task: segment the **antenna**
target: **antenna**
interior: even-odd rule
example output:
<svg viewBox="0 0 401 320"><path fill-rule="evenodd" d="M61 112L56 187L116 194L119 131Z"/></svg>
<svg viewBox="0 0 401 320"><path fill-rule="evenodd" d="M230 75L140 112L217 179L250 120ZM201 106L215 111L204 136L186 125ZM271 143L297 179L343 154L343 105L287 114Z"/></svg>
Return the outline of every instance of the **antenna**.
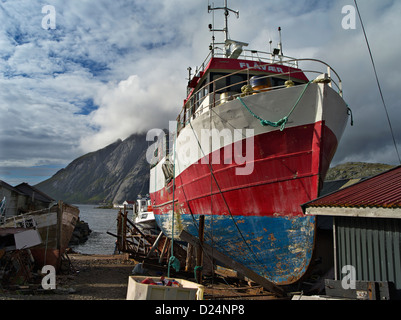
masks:
<svg viewBox="0 0 401 320"><path fill-rule="evenodd" d="M229 8L228 7L228 3L227 5L228 0L225 0L225 2L224 7L212 7L209 3L208 6L208 13L209 13L216 10L224 10L225 20L225 28L221 30L211 28L210 30L214 32L215 31L225 32L225 39L226 41L229 40L228 33L228 19L230 12L235 13L238 20L239 16L239 11L235 11Z"/></svg>
<svg viewBox="0 0 401 320"><path fill-rule="evenodd" d="M279 37L279 41L278 46L281 53L281 55L283 55L282 44L281 29L281 27L278 27Z"/></svg>
<svg viewBox="0 0 401 320"><path fill-rule="evenodd" d="M214 49L215 41L214 32L224 32L225 36L225 42L220 44L224 45L224 53L226 58L231 58L235 59L239 57L243 50L242 47L244 46L248 46L248 44L243 42L235 41L229 39L228 24L228 18L231 12L235 14L238 20L239 16L239 11L231 10L233 9L228 8L227 0L224 0L224 7L215 7L208 4L208 13L213 12L213 24L214 22L214 10L224 10L225 20L225 29L214 29L214 26L211 24L209 24L209 30L214 33L212 38L213 42L211 48L212 52L212 56L214 56Z"/></svg>

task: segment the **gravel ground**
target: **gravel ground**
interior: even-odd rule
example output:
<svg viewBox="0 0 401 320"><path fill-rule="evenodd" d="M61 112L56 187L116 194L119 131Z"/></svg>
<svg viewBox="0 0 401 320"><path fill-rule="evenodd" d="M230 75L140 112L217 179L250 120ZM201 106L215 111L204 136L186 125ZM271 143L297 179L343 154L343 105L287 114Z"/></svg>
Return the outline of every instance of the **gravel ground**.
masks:
<svg viewBox="0 0 401 320"><path fill-rule="evenodd" d="M91 255L69 254L70 259L73 266L77 272L70 272L56 276L56 290L45 291L43 290L27 290L22 289L15 292L11 291L0 291L0 300L125 300L127 291L128 279L136 262L128 260L125 260L123 255Z"/></svg>
<svg viewBox="0 0 401 320"><path fill-rule="evenodd" d="M136 262L132 260L126 260L124 255L92 255L74 254L70 253L69 255L73 268L72 270L56 275L56 290L43 290L39 283L37 286L40 290L24 289L19 289L15 291L5 290L0 289L0 300L125 300L128 286L128 279L132 272ZM208 283L208 281L204 282L205 289L204 294L204 298L213 300L221 298L225 300L237 299L266 300L276 299L273 296L266 292L259 286L253 287L244 282L240 283L225 283L225 281L217 283Z"/></svg>

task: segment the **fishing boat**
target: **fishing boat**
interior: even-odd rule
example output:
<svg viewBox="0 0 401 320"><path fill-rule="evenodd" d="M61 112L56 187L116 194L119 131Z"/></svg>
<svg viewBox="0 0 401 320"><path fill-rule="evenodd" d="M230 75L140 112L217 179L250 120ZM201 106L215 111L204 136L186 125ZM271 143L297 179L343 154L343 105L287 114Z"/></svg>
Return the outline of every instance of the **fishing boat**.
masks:
<svg viewBox="0 0 401 320"><path fill-rule="evenodd" d="M0 227L2 229L17 228L23 228L31 230L35 230L40 234L41 243L30 248L30 250L38 267L46 265L52 265L57 269L60 267L63 254L64 254L70 240L79 216L79 210L77 207L64 203L60 201L58 204L54 205L47 209L38 210L19 215L6 218L4 222Z"/></svg>
<svg viewBox="0 0 401 320"><path fill-rule="evenodd" d="M177 239L183 229L197 238L200 216L204 217L204 241L215 249L277 285L293 284L300 280L310 265L315 246L316 224L315 217L303 215L301 204L317 198L327 172L350 115L350 111L343 99L342 80L331 66L317 59L299 59L283 56L280 27L278 47L267 52L245 49L249 44L229 39L228 18L233 14L239 16L239 12L230 9L225 1L224 7L208 7L208 12L223 11L225 18L225 28L220 30L209 24L209 29L213 34L209 55L192 76L190 67L186 99L176 122L171 125L169 137L164 135L155 142L150 172L150 194L153 210L157 223L166 235ZM225 42L215 42L217 32L224 32Z"/></svg>
<svg viewBox="0 0 401 320"><path fill-rule="evenodd" d="M134 213L134 218L133 222L141 231L147 234L157 234L161 232L157 225L153 211L150 200L150 198L144 197L146 198L141 197L137 199L137 200L133 208Z"/></svg>

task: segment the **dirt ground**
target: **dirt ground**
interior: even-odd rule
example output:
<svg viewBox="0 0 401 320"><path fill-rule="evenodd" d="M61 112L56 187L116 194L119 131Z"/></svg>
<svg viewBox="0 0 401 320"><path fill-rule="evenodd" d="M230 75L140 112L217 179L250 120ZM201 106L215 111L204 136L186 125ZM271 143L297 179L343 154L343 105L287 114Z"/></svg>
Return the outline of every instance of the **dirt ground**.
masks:
<svg viewBox="0 0 401 320"><path fill-rule="evenodd" d="M0 290L0 300L125 300L127 292L129 275L132 275L132 271L136 264L134 260L127 260L124 255L93 255L69 254L72 268L66 270L64 265L64 272L56 275L56 290L31 289L22 287L15 290ZM221 281L212 283L209 280L204 283L205 286L204 299L242 299L246 298L251 299L275 299L268 293L263 291L262 287L254 286L250 286L245 282L240 283L236 282L226 283ZM150 270L149 275L157 277L157 270ZM41 288L39 284L37 287Z"/></svg>
<svg viewBox="0 0 401 320"><path fill-rule="evenodd" d="M128 279L136 262L125 259L124 255L94 255L68 254L71 261L72 268L67 271L65 265L62 273L56 275L56 290L32 290L23 288L14 290L3 290L0 294L0 300L124 300L126 297L128 283Z"/></svg>

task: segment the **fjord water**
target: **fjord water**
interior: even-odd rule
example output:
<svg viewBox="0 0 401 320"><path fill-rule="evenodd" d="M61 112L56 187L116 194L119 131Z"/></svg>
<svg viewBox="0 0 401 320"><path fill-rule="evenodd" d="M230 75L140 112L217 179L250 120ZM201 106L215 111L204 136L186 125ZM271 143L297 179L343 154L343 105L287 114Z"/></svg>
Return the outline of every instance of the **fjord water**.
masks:
<svg viewBox="0 0 401 320"><path fill-rule="evenodd" d="M92 232L85 243L71 246L72 249L76 252L84 254L99 254L112 255L114 252L116 238L108 234L107 231L116 234L116 220L119 209L104 209L96 208L96 205L92 205L74 204L80 209L80 220L87 222ZM133 213L130 210L128 214Z"/></svg>

